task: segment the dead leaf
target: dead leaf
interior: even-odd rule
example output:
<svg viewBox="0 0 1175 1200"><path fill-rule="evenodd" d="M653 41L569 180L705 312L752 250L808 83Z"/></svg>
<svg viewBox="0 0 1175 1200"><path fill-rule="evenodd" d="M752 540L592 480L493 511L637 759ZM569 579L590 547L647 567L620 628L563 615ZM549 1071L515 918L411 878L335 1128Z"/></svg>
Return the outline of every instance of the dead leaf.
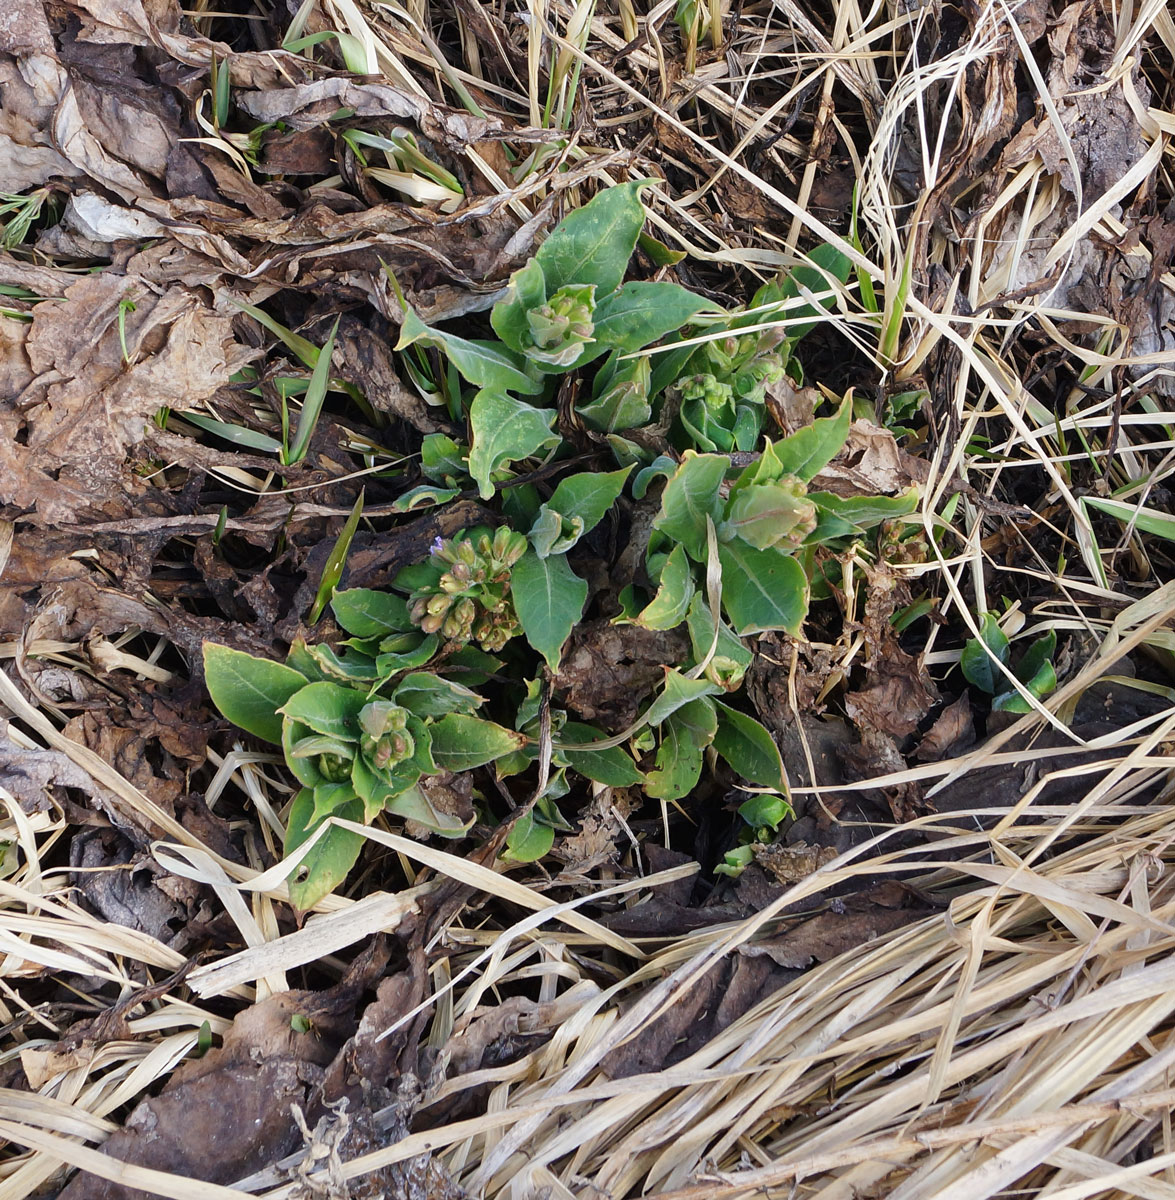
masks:
<svg viewBox="0 0 1175 1200"><path fill-rule="evenodd" d="M844 497L894 495L928 478L926 464L901 450L889 431L866 420L853 421L846 444L837 455L811 482L812 489L827 491Z"/></svg>
<svg viewBox="0 0 1175 1200"><path fill-rule="evenodd" d="M615 626L606 620L584 622L576 627L561 663L554 685L569 707L586 720L598 722L611 732L629 725L635 718L641 703L663 679L665 667L682 662L688 652L688 639L682 631L649 631L633 625Z"/></svg>
<svg viewBox="0 0 1175 1200"><path fill-rule="evenodd" d="M919 761L934 762L955 757L969 749L976 741L970 698L964 694L945 708L914 750L913 757Z"/></svg>

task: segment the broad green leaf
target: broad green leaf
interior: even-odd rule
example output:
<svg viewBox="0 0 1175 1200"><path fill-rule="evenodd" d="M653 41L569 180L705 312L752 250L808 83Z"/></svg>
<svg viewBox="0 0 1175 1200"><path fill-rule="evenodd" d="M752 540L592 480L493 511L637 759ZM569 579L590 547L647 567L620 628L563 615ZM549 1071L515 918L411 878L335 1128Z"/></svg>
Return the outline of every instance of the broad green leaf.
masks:
<svg viewBox="0 0 1175 1200"><path fill-rule="evenodd" d="M663 454L655 458L652 463L640 470L635 477L633 483L633 495L636 500L643 499L649 487L656 478L662 477L668 480L672 478L678 469L678 463L671 455Z"/></svg>
<svg viewBox="0 0 1175 1200"><path fill-rule="evenodd" d="M722 691L719 686L706 679L691 679L675 669L668 668L662 688L644 715L648 725L656 726L679 709L697 699L711 696Z"/></svg>
<svg viewBox="0 0 1175 1200"><path fill-rule="evenodd" d="M381 638L393 633L410 631L413 627L405 599L392 593L362 587L335 592L331 600L331 609L338 623L345 631L359 638Z"/></svg>
<svg viewBox="0 0 1175 1200"><path fill-rule="evenodd" d="M852 398L847 396L834 416L816 419L812 424L798 430L786 438L774 444L774 451L782 467L783 473L795 475L806 482L814 477L842 448L848 436L852 417Z"/></svg>
<svg viewBox="0 0 1175 1200"><path fill-rule="evenodd" d="M484 702L481 696L460 684L428 672L413 672L404 676L397 686L394 695L395 702L410 710L415 715L422 718L437 717L456 712L473 713Z"/></svg>
<svg viewBox="0 0 1175 1200"><path fill-rule="evenodd" d="M305 676L307 682L317 682L328 678L316 660L304 639L296 638L292 643L286 658L286 665Z"/></svg>
<svg viewBox="0 0 1175 1200"><path fill-rule="evenodd" d="M553 410L541 410L506 395L483 389L475 396L470 409L472 444L469 456L469 472L477 484L481 498L486 501L494 496L493 473L509 464L531 456L543 448L558 444L559 436L550 430L556 414Z"/></svg>
<svg viewBox="0 0 1175 1200"><path fill-rule="evenodd" d="M421 468L424 475L436 483L448 483L450 479L464 479L467 475L467 449L445 434L436 433L424 435L421 442Z"/></svg>
<svg viewBox="0 0 1175 1200"><path fill-rule="evenodd" d="M365 693L353 688L340 686L329 682L320 682L306 685L287 701L280 711L285 715L319 733L352 741L358 739L358 716L367 702Z"/></svg>
<svg viewBox="0 0 1175 1200"><path fill-rule="evenodd" d="M702 297L673 282L628 282L611 296L606 296L597 306L594 318L594 336L599 348L614 348L624 353L631 353L648 346L680 328L701 309L716 307Z"/></svg>
<svg viewBox="0 0 1175 1200"><path fill-rule="evenodd" d="M562 516L547 505L543 505L527 535L535 553L541 558L545 559L553 553L565 552L577 541L582 532L582 523L566 523Z"/></svg>
<svg viewBox="0 0 1175 1200"><path fill-rule="evenodd" d="M428 326L410 308L405 310L400 339L394 349L401 351L418 342L441 349L466 381L480 388L501 391L511 390L526 394L538 394L545 388L545 381L531 377L525 369L524 359L502 346L463 338Z"/></svg>
<svg viewBox="0 0 1175 1200"><path fill-rule="evenodd" d="M475 821L474 815L462 823L454 815L441 811L430 802L425 792L419 787L414 785L387 802L386 809L390 814L415 823L442 837L459 837L465 834Z"/></svg>
<svg viewBox="0 0 1175 1200"><path fill-rule="evenodd" d="M693 568L682 545L678 544L671 550L662 569L657 593L651 602L636 619L636 625L652 630L672 630L685 619L696 589L693 574Z"/></svg>
<svg viewBox="0 0 1175 1200"><path fill-rule="evenodd" d="M723 605L737 634L742 636L774 630L784 630L798 637L808 609L808 582L802 567L794 558L776 548L758 550L739 540L719 546L719 558L722 570Z"/></svg>
<svg viewBox="0 0 1175 1200"><path fill-rule="evenodd" d="M842 284L847 281L852 267L851 261L832 245L826 243L815 248L808 256L814 266L800 265L794 268L780 289L781 299L788 299L800 295L800 284L815 296L828 291L830 285L823 271L834 277ZM802 324L787 327L789 339L793 344L809 332L816 322L813 320ZM815 316L819 310L810 304L800 308L787 310L789 320L811 314ZM832 308L833 300L820 301L820 307L825 309Z"/></svg>
<svg viewBox="0 0 1175 1200"><path fill-rule="evenodd" d="M418 485L398 497L390 506L391 511L398 513L408 513L442 505L455 498L461 493L459 488L444 488L431 485Z"/></svg>
<svg viewBox="0 0 1175 1200"><path fill-rule="evenodd" d="M319 841L296 868L288 883L291 905L300 910L310 909L342 883L361 852L364 839L352 831L332 828ZM291 807L284 849L286 857L291 856L314 832L320 822L312 822L312 816L316 807L315 790L301 789ZM330 814L359 823L363 817L363 802L354 795L349 786L331 785L339 789Z"/></svg>
<svg viewBox="0 0 1175 1200"><path fill-rule="evenodd" d="M450 714L431 725L432 755L439 769L457 772L473 769L519 749L527 740L525 736L495 723L465 714Z"/></svg>
<svg viewBox="0 0 1175 1200"><path fill-rule="evenodd" d="M846 498L824 492L809 492L808 497L821 511L830 513L849 523L858 530L868 529L884 521L900 518L916 510L920 496L918 487L914 485L893 496L863 496Z"/></svg>
<svg viewBox="0 0 1175 1200"><path fill-rule="evenodd" d="M556 555L541 559L533 550L529 550L513 568L511 593L518 618L529 644L542 655L552 670L558 670L561 649L582 614L587 595L587 584L571 570L564 555Z"/></svg>
<svg viewBox="0 0 1175 1200"><path fill-rule="evenodd" d="M1047 634L1035 641L1016 666L1015 674L1030 694L1039 700L1051 693L1057 687L1057 677L1051 660L1056 648L1056 633L1051 629ZM1000 679L998 686L1002 692L992 703L993 711L1005 711L1023 713L1031 711L1033 706L1015 690L1003 691L1006 681Z"/></svg>
<svg viewBox="0 0 1175 1200"><path fill-rule="evenodd" d="M547 287L542 268L536 259L530 259L526 265L511 275L506 295L494 305L491 311L491 325L503 342L512 350L525 354L528 346L529 327L526 317L528 311L541 305L547 300Z"/></svg>
<svg viewBox="0 0 1175 1200"><path fill-rule="evenodd" d="M663 493L660 513L654 522L654 528L659 529L673 541L680 542L695 561L704 562L707 556L707 517L719 521L722 506L719 495L719 488L730 465L727 457L711 454L700 455L687 449L673 477L668 482Z"/></svg>
<svg viewBox="0 0 1175 1200"><path fill-rule="evenodd" d="M713 701L705 698L695 700L676 711L662 725L655 769L647 774L645 791L655 799L674 800L684 797L696 786L700 777L704 750L714 738L718 723Z"/></svg>
<svg viewBox="0 0 1175 1200"><path fill-rule="evenodd" d="M434 634L423 637L415 647L408 649L387 650L378 655L376 662L379 678L385 680L400 671L411 670L424 665L434 656L440 645L439 638ZM411 639L413 635L402 635L405 641Z"/></svg>
<svg viewBox="0 0 1175 1200"><path fill-rule="evenodd" d="M207 641L202 647L206 682L211 698L224 716L245 731L272 743L281 743L282 721L278 710L298 691L308 685L306 676L288 666Z"/></svg>
<svg viewBox="0 0 1175 1200"><path fill-rule="evenodd" d="M324 680L356 684L370 684L380 677L376 660L372 655L351 651L340 653L326 643L307 647L307 655L315 664L318 676Z"/></svg>
<svg viewBox="0 0 1175 1200"><path fill-rule="evenodd" d="M784 819L791 815L792 809L788 801L781 796L767 793L754 794L739 806L738 813L747 824L757 829L768 828L774 831Z"/></svg>
<svg viewBox="0 0 1175 1200"><path fill-rule="evenodd" d="M313 759L303 757L295 752L298 746L316 735L306 726L288 718L282 721L281 744L287 765L297 780L305 786L311 788L329 782L318 769Z"/></svg>
<svg viewBox="0 0 1175 1200"><path fill-rule="evenodd" d="M1057 638L1055 630L1049 630L1045 635L1035 641L1025 653L1015 669L1016 676L1031 690L1032 684L1044 667L1051 666L1051 660L1056 651ZM1055 687L1055 674L1053 678ZM1045 693L1034 693L1040 695Z"/></svg>
<svg viewBox="0 0 1175 1200"><path fill-rule="evenodd" d="M575 750L571 748L577 743L585 744L604 739L605 735L591 726L575 722L567 722L560 732L559 737L562 755L567 761L570 768L587 778L610 787L626 787L637 786L643 782L644 776L632 759L620 746L601 750Z"/></svg>
<svg viewBox="0 0 1175 1200"><path fill-rule="evenodd" d="M576 413L589 428L606 433L643 426L651 420L652 413L649 397L651 374L649 358L643 357L617 364L604 381L597 376L597 386L592 390L595 397L590 403L577 405ZM606 363L600 375L609 369Z"/></svg>
<svg viewBox="0 0 1175 1200"><path fill-rule="evenodd" d="M351 783L354 791L364 803L364 822L372 821L382 811L393 803L397 797L417 783L423 773L435 773L436 767L431 758L428 745L428 731L424 730L423 744L418 740L417 752L412 759L400 763L390 770L378 772L361 757L357 757L352 764ZM414 728L414 736L419 732Z"/></svg>
<svg viewBox="0 0 1175 1200"><path fill-rule="evenodd" d="M586 472L564 477L545 506L569 519L580 519L583 523L582 532L587 533L597 525L611 508L622 492L632 467L626 467L619 470L604 473Z"/></svg>
<svg viewBox="0 0 1175 1200"><path fill-rule="evenodd" d="M652 182L645 180L614 186L600 192L587 204L571 212L545 240L535 257L543 271L548 295L567 285L595 284L599 297L605 297L620 286L645 218L638 193Z"/></svg>
<svg viewBox="0 0 1175 1200"><path fill-rule="evenodd" d="M960 666L966 679L973 685L990 694L1005 691L1006 678L992 660L992 655L1000 664L1006 664L1009 656L1009 642L1007 636L999 626L996 614L986 611L982 616L979 639L969 639L965 645L960 660Z"/></svg>
<svg viewBox="0 0 1175 1200"><path fill-rule="evenodd" d="M521 815L512 827L507 837L506 848L500 856L503 860L526 863L540 860L550 851L554 843L555 831L550 825L538 820L532 812L526 812Z"/></svg>
<svg viewBox="0 0 1175 1200"><path fill-rule="evenodd" d="M713 743L716 750L738 775L752 783L787 794L787 786L782 759L778 748L767 729L757 720L719 701L712 701L718 712L718 728Z"/></svg>
<svg viewBox="0 0 1175 1200"><path fill-rule="evenodd" d="M706 677L719 684L727 691L736 690L741 684L744 676L752 661L752 654L724 621L719 620L717 643L705 673ZM686 618L694 659L699 663L709 655L714 639L715 625L706 596L700 592L695 595Z"/></svg>
<svg viewBox="0 0 1175 1200"><path fill-rule="evenodd" d="M642 232L639 237L638 242L641 250L647 254L656 267L662 267L675 265L683 260L687 255L685 251L673 250L666 244L652 235Z"/></svg>

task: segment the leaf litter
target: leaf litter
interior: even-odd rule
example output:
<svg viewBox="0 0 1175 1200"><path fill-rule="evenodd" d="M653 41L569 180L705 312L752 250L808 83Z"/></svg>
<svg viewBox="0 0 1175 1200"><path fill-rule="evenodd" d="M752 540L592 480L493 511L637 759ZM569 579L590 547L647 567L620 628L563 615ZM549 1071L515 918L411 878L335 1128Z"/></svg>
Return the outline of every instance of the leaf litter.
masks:
<svg viewBox="0 0 1175 1200"><path fill-rule="evenodd" d="M1170 276L1171 20L1159 5L1124 19L1093 0L913 16L784 3L729 13L684 69L690 14L549 6L524 16L440 4L413 16L332 3L257 20L130 0L16 1L0 20L0 159L9 196L0 277L0 590L3 1012L0 1196L782 1195L801 1177L814 1195L991 1196L1005 1188L1134 1194L1163 1181L1170 1045L1169 548L1086 495L1167 514ZM652 804L635 785L593 782L541 864L488 867L485 817L454 854L374 828L353 881L309 916L292 912L280 844L292 786L280 758L217 720L200 682L202 640L276 658L296 640L340 642L345 629L308 620L324 569L361 485L368 500L347 561L346 587L381 587L488 512L420 439L465 435L436 385L438 352L421 352L414 380L393 350L405 298L428 325L479 322L560 215L608 183L653 177L649 229L686 259L643 242L638 267L734 304L832 233L863 267L805 343L802 378L773 382L765 408L784 435L807 427L829 387L858 393L847 442L810 485L845 500L919 492L916 523L881 527L875 555L816 548L810 575L822 581L802 633L753 635L747 694L789 771L793 817L753 840L737 880L713 872L738 839L749 782L718 762L684 797ZM599 613L578 625L549 680L549 698L607 734L624 733L694 647L682 631L619 623L624 585L646 586L648 523L639 503L585 536L576 557ZM1018 649L1055 628L1059 687L1020 714L992 712L955 666L985 611L996 610ZM516 777L481 771L424 777L431 806L462 824L494 808L515 825L531 810ZM340 314L327 408L300 463L272 453L332 325ZM394 145L381 165L338 125L338 112ZM576 430L559 414L598 471L605 442ZM641 430L633 445L669 450L668 427ZM517 486L551 490L539 456ZM253 323L241 306L263 307L285 336ZM289 18L321 43L296 53ZM454 180L456 210L425 199Z"/></svg>

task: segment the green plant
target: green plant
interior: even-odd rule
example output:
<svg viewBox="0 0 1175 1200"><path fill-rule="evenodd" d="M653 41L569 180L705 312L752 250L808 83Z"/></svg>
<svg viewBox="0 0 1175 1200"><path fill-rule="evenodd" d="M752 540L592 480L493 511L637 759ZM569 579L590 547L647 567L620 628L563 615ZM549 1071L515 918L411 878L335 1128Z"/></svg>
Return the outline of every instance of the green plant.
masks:
<svg viewBox="0 0 1175 1200"><path fill-rule="evenodd" d="M40 217L45 206L52 194L52 188L41 187L25 195L0 192L0 218L8 218L0 221L0 249L11 250L25 242L35 221Z"/></svg>
<svg viewBox="0 0 1175 1200"><path fill-rule="evenodd" d="M847 498L808 487L846 441L853 413L850 395L829 415L776 442L763 437L769 390L784 378L803 379L791 349L816 320L832 283L847 278L848 262L825 246L787 279L766 284L747 308L727 313L672 281L624 281L644 222L643 181L609 188L566 218L511 280L489 315L493 337L469 337L427 325L404 301L398 351L406 374L430 404L444 405L466 435L428 434L420 445L421 481L398 498L392 511L445 505L470 490L495 510L495 523L436 538L425 558L400 570L389 593L357 589L336 592L358 506L323 572L313 616L328 602L347 637L338 647L297 642L282 665L211 645L205 650L209 690L223 714L249 732L282 744L290 770L303 786L291 806L286 849L294 852L332 815L367 822L383 811L451 836L464 831L429 809L422 778L491 764L499 780L537 768L541 786L510 828L503 856L521 862L543 857L566 822L557 804L577 776L668 802L683 798L718 759L759 792L752 829L773 830L787 810L787 780L779 751L766 727L740 707L737 695L753 655L743 639L767 631L800 632L814 576L823 584L822 546L879 555L904 547L902 518L918 504L916 488L897 496ZM618 622L689 633L689 660L666 665L664 679L627 729L609 737L552 706L542 679L557 680L564 647L585 610L590 589L571 561L627 492L638 506L661 489L636 578L617 595ZM290 885L293 902L307 908L338 884L359 855L360 836L333 825L304 859ZM274 443L288 462L305 449L327 385L332 337L322 351L257 310L248 309L314 371L295 435ZM565 459L594 446L596 469L574 470ZM493 677L497 724L474 689Z"/></svg>
<svg viewBox="0 0 1175 1200"><path fill-rule="evenodd" d="M960 665L964 675L971 684L992 696L992 710L1027 714L1033 707L1009 681L1006 674L996 664L1008 667L1010 663L1010 641L1000 626L996 613L986 612L982 615L979 638L968 639L961 656ZM1051 630L1030 646L1013 668L1013 674L1027 692L1038 701L1057 687L1057 678L1052 661L1057 642L1055 631Z"/></svg>

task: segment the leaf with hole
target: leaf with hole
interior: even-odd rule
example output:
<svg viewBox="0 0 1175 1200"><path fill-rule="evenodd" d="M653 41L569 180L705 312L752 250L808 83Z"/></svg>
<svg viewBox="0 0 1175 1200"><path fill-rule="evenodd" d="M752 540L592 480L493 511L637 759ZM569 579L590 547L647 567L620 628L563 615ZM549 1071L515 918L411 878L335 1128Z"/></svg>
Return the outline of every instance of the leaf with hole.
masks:
<svg viewBox="0 0 1175 1200"><path fill-rule="evenodd" d="M287 883L291 905L303 911L312 908L342 883L362 852L364 838L350 830L332 828L325 833L297 866ZM363 802L355 796L349 785L327 785L333 791L316 798L316 791L305 787L296 796L291 807L284 847L285 857L289 857L312 836L328 814L356 822L363 820ZM317 822L313 818L316 809L324 814Z"/></svg>

